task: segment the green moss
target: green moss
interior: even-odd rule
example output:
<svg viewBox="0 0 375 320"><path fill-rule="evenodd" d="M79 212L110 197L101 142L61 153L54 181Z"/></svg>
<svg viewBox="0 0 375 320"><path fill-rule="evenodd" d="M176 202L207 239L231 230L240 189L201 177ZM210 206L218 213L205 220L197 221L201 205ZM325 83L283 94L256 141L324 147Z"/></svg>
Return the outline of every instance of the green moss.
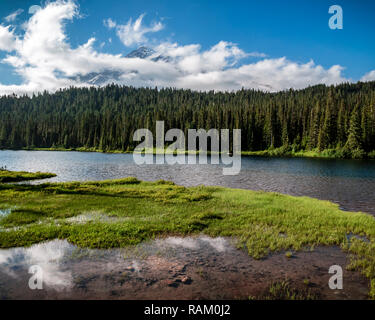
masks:
<svg viewBox="0 0 375 320"><path fill-rule="evenodd" d="M360 271L372 281L371 296L375 298L375 218L369 214L340 211L337 204L304 197L295 197L274 193L201 186L188 188L164 181L150 182L142 182L134 178L125 179L94 182L47 183L36 185L22 185L0 184L0 209L14 208L10 214L0 220L0 247L5 248L29 245L54 238L65 239L81 247L102 248L123 247L161 236L174 235L184 236L203 233L210 236L226 236L238 239L238 246L246 249L253 258L262 258L275 251L296 251L321 245L340 246L352 255L350 268ZM94 214L96 218L84 220L78 223L71 218L79 216L88 217ZM362 239L353 237L349 244L347 234L362 236Z"/></svg>

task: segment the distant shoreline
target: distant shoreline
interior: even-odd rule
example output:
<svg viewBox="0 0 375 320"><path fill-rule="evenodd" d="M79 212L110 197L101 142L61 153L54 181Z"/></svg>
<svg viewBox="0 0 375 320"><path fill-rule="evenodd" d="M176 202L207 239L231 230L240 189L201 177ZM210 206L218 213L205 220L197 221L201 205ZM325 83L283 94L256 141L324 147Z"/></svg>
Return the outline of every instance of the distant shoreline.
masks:
<svg viewBox="0 0 375 320"><path fill-rule="evenodd" d="M281 148L276 149L255 151L242 151L240 156L245 156L267 158L305 158L326 159L361 160L375 160L375 152L372 152L361 158L351 158L343 157L339 154L337 150L333 149L324 150L320 152L316 151L305 151L307 150L279 152ZM91 148L86 148L82 147L76 148L64 148L58 147L54 148L31 148L9 149L0 149L0 151L48 151L71 152L92 152L97 153L120 154L131 154L135 151L113 150L103 150ZM199 151L179 151L173 155L183 155L194 154L199 154ZM161 151L154 150L147 153L147 155L151 153L155 155L164 153ZM208 156L212 154L211 152L207 152ZM167 152L164 154L172 154Z"/></svg>

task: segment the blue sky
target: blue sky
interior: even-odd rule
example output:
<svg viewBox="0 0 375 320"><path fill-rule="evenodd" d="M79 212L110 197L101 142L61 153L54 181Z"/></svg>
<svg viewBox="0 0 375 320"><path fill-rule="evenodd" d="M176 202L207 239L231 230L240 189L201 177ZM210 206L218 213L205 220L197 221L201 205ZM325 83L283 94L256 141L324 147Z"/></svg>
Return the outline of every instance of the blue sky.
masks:
<svg viewBox="0 0 375 320"><path fill-rule="evenodd" d="M43 79L35 74L45 73L46 83L56 81L54 86L45 85L47 90L67 85L67 79L74 79L96 69L105 70L118 68L128 75L116 80L123 84L168 86L175 84L180 87L226 90L233 90L242 86L276 90L305 86L316 83L338 83L344 81L375 80L375 49L375 1L369 0L348 1L304 0L213 1L125 0L100 1L96 0L60 1L60 5L68 3L75 5L74 17L66 19L60 17L65 40L44 38L40 43L54 43L55 47L46 53L45 48L35 47L33 52L40 50L40 58L29 59L26 52L32 52L22 48L31 47L22 39L28 31L24 24L29 24L33 16L27 13L31 5L40 5L43 11L47 5L43 2L15 0L11 1L3 0L0 4L1 26L11 32L20 44L15 50L2 50L0 29L0 92L28 91L44 85ZM142 45L146 45L169 56L179 47L184 53L176 56L172 66L156 66L148 64L133 67L142 78L130 73L128 62L123 59L111 65L106 57L98 59L97 54L124 55ZM87 54L93 56L87 63L87 68L73 68L72 60L78 53L81 60L83 54L66 50L67 46L73 50L86 43L91 38L95 38ZM336 4L343 8L344 30L332 30L328 27L329 7ZM145 33L139 39L123 28L130 22L130 27L144 13L141 23ZM24 10L11 21L4 18L20 9ZM8 56L20 57L22 67L13 60L3 61ZM167 67L169 76L157 82L158 72L164 74ZM296 69L295 80L281 81ZM55 57L50 53L64 49L68 52ZM68 71L61 67L52 67L56 58L56 64L65 64L64 55ZM36 23L47 23L48 18L35 18ZM156 67L152 75L142 70ZM238 75L241 81L233 82L230 78ZM186 50L190 45L199 45L193 50ZM108 18L115 24L108 27ZM160 28L147 32L159 24ZM267 79L266 75L279 81ZM59 79L62 73L66 80ZM38 40L34 31L34 42ZM218 63L211 63L215 57ZM340 66L338 71L332 66ZM315 65L308 65L312 60ZM286 61L278 60L284 57Z"/></svg>

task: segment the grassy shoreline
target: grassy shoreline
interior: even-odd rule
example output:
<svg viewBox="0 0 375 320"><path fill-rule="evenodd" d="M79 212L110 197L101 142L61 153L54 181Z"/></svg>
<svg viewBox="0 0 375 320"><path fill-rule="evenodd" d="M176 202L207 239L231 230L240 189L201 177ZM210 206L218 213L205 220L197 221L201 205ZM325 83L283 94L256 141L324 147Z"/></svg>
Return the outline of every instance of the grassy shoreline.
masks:
<svg viewBox="0 0 375 320"><path fill-rule="evenodd" d="M374 151L370 153L366 154L362 157L356 158L349 157L345 157L343 150L337 149L328 149L320 151L316 150L301 150L297 151L285 149L281 147L281 148L272 149L260 151L245 151L240 154L247 156L255 156L273 158L271 157L294 158L310 158L333 159L340 159L371 160L375 160L375 153Z"/></svg>
<svg viewBox="0 0 375 320"><path fill-rule="evenodd" d="M277 148L275 149L264 150L256 151L242 151L241 154L243 156L260 157L267 158L300 158L343 159L355 159L352 158L344 157L341 150L329 149L321 151L313 150L285 151L281 148ZM54 148L33 148L11 149L3 149L8 150L18 151L22 150L27 151L62 151L66 152L70 151L79 152L92 152L114 154L132 154L134 151L114 150L102 150L94 148L87 148L83 147L75 148L65 148L58 147ZM355 158L357 160L375 160L375 151L373 151L360 158ZM186 154L184 155L193 154L199 154L199 151L180 151L173 154ZM152 150L152 151L147 152L155 155L164 153L162 151ZM213 154L208 151L207 153L208 155Z"/></svg>
<svg viewBox="0 0 375 320"><path fill-rule="evenodd" d="M0 184L0 211L12 208L10 213L0 219L0 248L27 246L44 241L55 239L66 239L72 243L82 247L97 248L125 247L158 237L173 235L184 236L202 234L214 237L223 236L238 239L238 246L247 250L249 255L257 259L267 257L271 252L287 251L312 250L316 246L339 246L352 256L349 268L361 271L371 282L370 297L375 298L375 217L365 213L340 211L337 204L306 197L295 197L274 193L216 187L196 187L186 188L167 181L143 182L132 177L118 180L60 183L47 183L39 185L24 185Z"/></svg>
<svg viewBox="0 0 375 320"><path fill-rule="evenodd" d="M24 181L37 180L50 178L56 176L56 174L50 173L37 172L33 173L21 171L10 171L2 169L0 169L0 183L19 182Z"/></svg>

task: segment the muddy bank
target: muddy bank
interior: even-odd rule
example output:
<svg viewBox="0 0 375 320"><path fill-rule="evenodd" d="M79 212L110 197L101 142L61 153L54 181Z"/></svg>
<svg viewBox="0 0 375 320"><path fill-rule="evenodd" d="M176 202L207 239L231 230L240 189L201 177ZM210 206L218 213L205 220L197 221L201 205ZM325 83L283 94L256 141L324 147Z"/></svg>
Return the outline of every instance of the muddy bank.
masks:
<svg viewBox="0 0 375 320"><path fill-rule="evenodd" d="M231 239L202 237L184 238L171 237L144 243L135 247L123 249L101 250L80 249L64 241L57 240L33 246L29 248L17 248L6 250L0 250L0 299L241 299L258 298L266 293L272 282L288 280L292 287L303 290L308 289L322 299L366 299L369 285L367 280L357 272L347 271L345 268L350 259L337 247L319 247L311 252L296 252L290 259L283 253L274 254L263 260L253 260L245 251L236 249ZM331 265L341 265L344 271L344 290L331 290L327 284L331 275L327 271ZM28 284L31 276L28 272L31 265L39 265L43 271L43 290L30 290Z"/></svg>

